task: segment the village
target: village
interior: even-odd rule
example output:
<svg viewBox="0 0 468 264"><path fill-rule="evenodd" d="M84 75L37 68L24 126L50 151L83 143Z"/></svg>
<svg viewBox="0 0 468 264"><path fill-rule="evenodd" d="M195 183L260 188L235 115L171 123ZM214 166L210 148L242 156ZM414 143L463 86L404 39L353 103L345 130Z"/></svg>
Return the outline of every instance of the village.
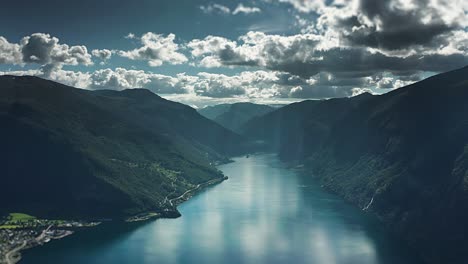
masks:
<svg viewBox="0 0 468 264"><path fill-rule="evenodd" d="M77 228L90 227L100 224L100 222L68 221L62 220L56 220L36 219L38 218L26 214L16 213L12 213L0 220L0 264L13 264L18 262L21 258L21 251L33 247L42 245L56 239L60 239L73 234Z"/></svg>

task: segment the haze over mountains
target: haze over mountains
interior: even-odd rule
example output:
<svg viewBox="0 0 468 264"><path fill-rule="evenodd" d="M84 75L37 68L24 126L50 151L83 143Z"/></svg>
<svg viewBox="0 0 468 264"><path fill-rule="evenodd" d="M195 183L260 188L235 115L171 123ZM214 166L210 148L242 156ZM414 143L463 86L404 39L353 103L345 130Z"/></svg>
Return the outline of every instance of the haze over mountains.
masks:
<svg viewBox="0 0 468 264"><path fill-rule="evenodd" d="M461 69L438 75L406 87L378 96L368 94L347 98L295 103L249 121L245 134L255 139L264 141L284 159L295 164L303 164L305 172L320 180L325 187L337 193L359 207L376 215L421 253L429 263L468 263L468 240L468 158L468 66Z"/></svg>
<svg viewBox="0 0 468 264"><path fill-rule="evenodd" d="M253 118L260 116L273 111L275 108L271 106L258 104L248 103L236 103L232 104L223 104L212 106L208 106L197 111L204 116L235 132L240 133L242 132L242 129L246 122L247 122Z"/></svg>

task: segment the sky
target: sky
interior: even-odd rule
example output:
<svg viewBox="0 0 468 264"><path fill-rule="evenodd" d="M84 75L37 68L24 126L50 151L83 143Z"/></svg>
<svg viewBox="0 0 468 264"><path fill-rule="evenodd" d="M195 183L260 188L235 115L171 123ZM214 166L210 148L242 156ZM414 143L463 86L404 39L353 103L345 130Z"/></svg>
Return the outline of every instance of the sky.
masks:
<svg viewBox="0 0 468 264"><path fill-rule="evenodd" d="M146 88L168 99L182 102L197 108L218 103L245 101L260 103L285 103L303 100L353 96L366 92L381 94L404 86L438 73L468 66L468 1L462 0L257 0L253 1L225 0L206 1L196 0L136 0L130 1L90 0L74 1L44 0L38 1L24 0L2 2L0 17L0 75L34 75L83 89L111 89Z"/></svg>

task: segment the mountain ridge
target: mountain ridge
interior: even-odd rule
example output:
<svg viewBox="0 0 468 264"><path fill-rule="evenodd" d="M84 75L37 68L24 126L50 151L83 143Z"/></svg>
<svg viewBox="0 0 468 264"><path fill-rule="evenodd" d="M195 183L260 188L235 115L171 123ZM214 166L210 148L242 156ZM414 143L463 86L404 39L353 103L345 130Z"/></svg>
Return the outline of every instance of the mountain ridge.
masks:
<svg viewBox="0 0 468 264"><path fill-rule="evenodd" d="M468 243L465 238L468 234L465 224L468 220L468 165L467 161L468 139L468 66L460 69L430 77L420 82L380 95L304 102L290 105L249 122L244 134L258 140L263 140L277 151L282 159L297 164L305 164L304 172L315 177L328 189L337 193L358 207L374 214L421 253L429 263L462 263L468 261L468 256L464 249Z"/></svg>
<svg viewBox="0 0 468 264"><path fill-rule="evenodd" d="M119 91L92 91L75 88L36 77L0 76L0 122L2 126L0 133L0 142L4 149L0 156L0 164L3 169L2 181L9 188L0 194L3 203L2 212L23 211L39 216L82 217L94 218L123 217L149 211L162 212L171 206L164 204L165 198L179 195L199 184L224 177L213 165L217 162L226 162L229 156L243 153L243 138L200 115L190 107L164 99L147 90L142 89Z"/></svg>

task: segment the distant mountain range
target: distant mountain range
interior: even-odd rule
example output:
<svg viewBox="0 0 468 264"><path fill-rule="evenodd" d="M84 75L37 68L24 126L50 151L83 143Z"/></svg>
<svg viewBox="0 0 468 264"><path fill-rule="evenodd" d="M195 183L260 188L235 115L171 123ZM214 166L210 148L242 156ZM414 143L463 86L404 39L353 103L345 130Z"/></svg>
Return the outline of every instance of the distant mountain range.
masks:
<svg viewBox="0 0 468 264"><path fill-rule="evenodd" d="M272 112L276 108L271 106L258 104L249 103L245 102L246 103L222 104L213 106L209 106L198 110L199 113L206 117L235 132L240 133L242 132L242 129L246 122L250 120L255 117L261 116L267 113Z"/></svg>
<svg viewBox="0 0 468 264"><path fill-rule="evenodd" d="M95 91L77 89L35 77L0 76L0 147L0 178L3 187L0 196L2 203L0 210L4 212L19 211L39 216L84 217L94 218L103 217L123 217L149 211L162 211L170 206L167 201L204 182L215 179L224 177L214 166L215 162L226 161L228 156L244 153L243 138L202 116L188 106L166 100L147 90L135 89L120 91L101 90Z"/></svg>
<svg viewBox="0 0 468 264"><path fill-rule="evenodd" d="M468 263L468 145L468 66L461 69L438 75L379 96L364 94L356 97L295 103L250 121L246 125L245 135L257 140L262 140L273 149L279 152L280 156L293 164L303 165L305 171L320 180L325 187L337 193L364 210L374 213L412 246L418 249L427 261L433 263Z"/></svg>

